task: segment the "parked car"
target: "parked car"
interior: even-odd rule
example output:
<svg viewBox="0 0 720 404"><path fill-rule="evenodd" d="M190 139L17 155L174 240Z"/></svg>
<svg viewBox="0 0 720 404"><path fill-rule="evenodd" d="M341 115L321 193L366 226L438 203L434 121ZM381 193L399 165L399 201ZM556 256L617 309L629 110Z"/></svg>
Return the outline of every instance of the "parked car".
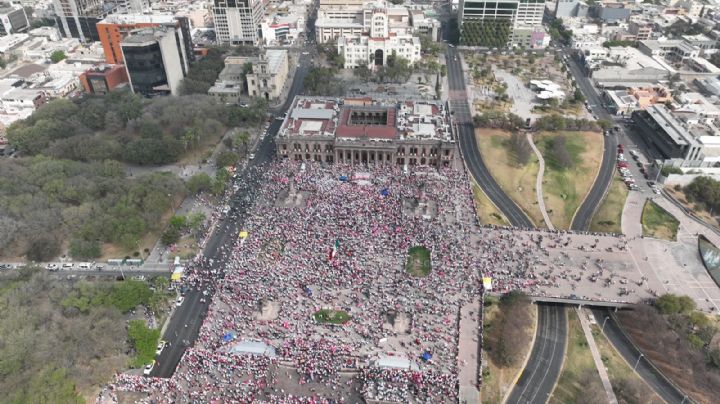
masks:
<svg viewBox="0 0 720 404"><path fill-rule="evenodd" d="M143 372L144 375L149 376L152 371L156 362L157 361L153 360L151 362L144 367Z"/></svg>

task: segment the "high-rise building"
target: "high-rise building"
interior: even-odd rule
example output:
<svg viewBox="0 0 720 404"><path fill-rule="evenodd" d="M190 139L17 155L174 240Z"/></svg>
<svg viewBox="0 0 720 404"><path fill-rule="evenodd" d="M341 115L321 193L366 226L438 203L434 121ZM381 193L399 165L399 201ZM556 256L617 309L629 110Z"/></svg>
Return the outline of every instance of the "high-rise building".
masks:
<svg viewBox="0 0 720 404"><path fill-rule="evenodd" d="M177 34L177 30L165 27L150 29L144 29L132 32L121 43L122 54L130 84L133 92L147 96L178 94L181 81L185 76L188 69L188 57L185 53L185 49Z"/></svg>
<svg viewBox="0 0 720 404"><path fill-rule="evenodd" d="M247 44L257 44L260 38L260 25L265 12L266 0L214 0L212 10L215 26L216 35L218 42L236 45Z"/></svg>
<svg viewBox="0 0 720 404"><path fill-rule="evenodd" d="M144 28L151 28L168 27L176 30L179 37L179 42L184 48L184 53L192 60L193 54L189 22L187 17L178 17L168 14L111 14L108 17L97 23L97 28L99 39L103 47L107 63L112 64L123 64L121 45L122 40L133 31Z"/></svg>
<svg viewBox="0 0 720 404"><path fill-rule="evenodd" d="M110 3L106 4L101 0L53 0L56 17L56 23L64 37L69 38L76 38L83 42L91 42L99 40L96 24L105 17L108 13L113 11L114 5Z"/></svg>
<svg viewBox="0 0 720 404"><path fill-rule="evenodd" d="M2 7L0 10L0 36L22 32L26 31L30 25L24 8L20 7Z"/></svg>
<svg viewBox="0 0 720 404"><path fill-rule="evenodd" d="M514 30L525 29L542 25L545 4L545 0L511 0L489 1L461 0L458 15L461 32L461 43L469 45L495 47L503 47L508 46L512 43Z"/></svg>

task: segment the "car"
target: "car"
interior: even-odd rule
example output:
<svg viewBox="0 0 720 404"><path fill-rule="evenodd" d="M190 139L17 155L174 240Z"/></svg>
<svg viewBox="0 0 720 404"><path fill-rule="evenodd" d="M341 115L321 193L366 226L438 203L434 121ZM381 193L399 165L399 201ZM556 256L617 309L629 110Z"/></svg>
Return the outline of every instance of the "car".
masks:
<svg viewBox="0 0 720 404"><path fill-rule="evenodd" d="M309 52L305 51L306 52L302 52L302 55L309 55Z"/></svg>
<svg viewBox="0 0 720 404"><path fill-rule="evenodd" d="M75 266L74 265L73 263L64 263L63 265L62 263L62 268L65 269L71 269Z"/></svg>
<svg viewBox="0 0 720 404"><path fill-rule="evenodd" d="M157 346L156 351L156 355L160 355L167 343L166 341L162 340L160 340Z"/></svg>
<svg viewBox="0 0 720 404"><path fill-rule="evenodd" d="M655 185L656 185L654 181L647 181L647 185L650 187L655 187Z"/></svg>
<svg viewBox="0 0 720 404"><path fill-rule="evenodd" d="M644 167L643 166L643 164L641 162L637 162L636 164L638 168Z"/></svg>
<svg viewBox="0 0 720 404"><path fill-rule="evenodd" d="M661 193L661 191L659 189L655 188L654 190L653 188L653 192L656 194L660 195Z"/></svg>
<svg viewBox="0 0 720 404"><path fill-rule="evenodd" d="M147 376L151 373L153 369L156 362L157 361L153 360L145 366L143 370L143 374Z"/></svg>
<svg viewBox="0 0 720 404"><path fill-rule="evenodd" d="M83 262L78 265L79 269L89 269L91 268L91 264L89 263Z"/></svg>
<svg viewBox="0 0 720 404"><path fill-rule="evenodd" d="M632 156L637 157L639 156L639 153L638 152L634 150L630 150L629 152Z"/></svg>
<svg viewBox="0 0 720 404"><path fill-rule="evenodd" d="M184 300L184 297L180 296L176 301L176 306L179 307L181 306Z"/></svg>
<svg viewBox="0 0 720 404"><path fill-rule="evenodd" d="M248 158L249 160L253 160L255 158L255 154L251 153L252 154L249 154Z"/></svg>
<svg viewBox="0 0 720 404"><path fill-rule="evenodd" d="M46 267L46 269L52 272L57 271L59 268L57 264L48 264Z"/></svg>
<svg viewBox="0 0 720 404"><path fill-rule="evenodd" d="M456 47L452 44L448 44L449 47L453 48Z"/></svg>

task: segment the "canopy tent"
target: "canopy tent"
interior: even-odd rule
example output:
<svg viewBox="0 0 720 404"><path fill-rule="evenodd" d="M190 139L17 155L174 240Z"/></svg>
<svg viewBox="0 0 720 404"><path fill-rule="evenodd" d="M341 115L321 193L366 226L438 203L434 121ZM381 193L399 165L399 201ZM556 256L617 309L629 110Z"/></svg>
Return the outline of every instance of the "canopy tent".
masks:
<svg viewBox="0 0 720 404"><path fill-rule="evenodd" d="M239 232L239 237L240 239L244 239L248 237L248 232L244 230Z"/></svg>
<svg viewBox="0 0 720 404"><path fill-rule="evenodd" d="M376 365L383 368L393 368L413 370L419 370L419 366L414 362L404 357L394 356L382 356L377 360Z"/></svg>
<svg viewBox="0 0 720 404"><path fill-rule="evenodd" d="M432 359L432 354L430 352L426 351L425 351L421 357L424 361L430 361L428 360Z"/></svg>
<svg viewBox="0 0 720 404"><path fill-rule="evenodd" d="M171 281L177 281L181 280L184 274L184 267L180 266L176 266L171 276Z"/></svg>
<svg viewBox="0 0 720 404"><path fill-rule="evenodd" d="M228 350L229 352L234 353L244 354L263 355L273 357L277 356L275 348L272 346L259 341L251 341L245 340L231 346Z"/></svg>

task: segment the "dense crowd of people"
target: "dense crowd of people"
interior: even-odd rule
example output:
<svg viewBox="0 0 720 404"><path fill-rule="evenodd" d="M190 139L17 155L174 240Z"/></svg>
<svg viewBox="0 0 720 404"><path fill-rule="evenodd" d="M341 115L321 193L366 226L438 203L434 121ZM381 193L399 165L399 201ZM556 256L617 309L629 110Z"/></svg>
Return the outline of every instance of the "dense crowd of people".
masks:
<svg viewBox="0 0 720 404"><path fill-rule="evenodd" d="M288 402L342 402L355 391L371 399L406 402L455 402L458 396L459 356L459 310L480 294L483 276L491 276L496 290L521 289L540 294L548 286L573 290L584 274L604 274L603 262L587 260L581 269L564 266L563 257L550 251L571 246L574 238L562 231L517 232L509 228L481 227L476 219L469 182L464 172L450 169L419 168L409 175L393 165L362 168L339 164L325 165L285 161L249 169L252 175L237 179L235 196L229 194L217 216L218 225L232 232L234 242L217 243L220 261L198 256L185 271L185 286L211 291L214 295L194 348L187 350L171 381L119 376L112 390L145 391L161 401L211 402L217 400ZM430 256L430 274L418 277L413 266L425 264L409 260L408 251L417 246L426 248ZM381 369L372 358L387 354L404 358L409 369ZM279 366L291 367L299 375L292 388L278 388ZM339 324L325 324L314 315L322 309L346 314L348 320ZM274 348L277 356L237 350L249 341ZM627 241L618 237L610 249L624 250ZM572 247L589 251L600 248L597 242ZM330 387L321 394L315 387L319 381ZM351 381L340 377L346 371L356 374ZM169 385L176 386L176 392L166 392Z"/></svg>

